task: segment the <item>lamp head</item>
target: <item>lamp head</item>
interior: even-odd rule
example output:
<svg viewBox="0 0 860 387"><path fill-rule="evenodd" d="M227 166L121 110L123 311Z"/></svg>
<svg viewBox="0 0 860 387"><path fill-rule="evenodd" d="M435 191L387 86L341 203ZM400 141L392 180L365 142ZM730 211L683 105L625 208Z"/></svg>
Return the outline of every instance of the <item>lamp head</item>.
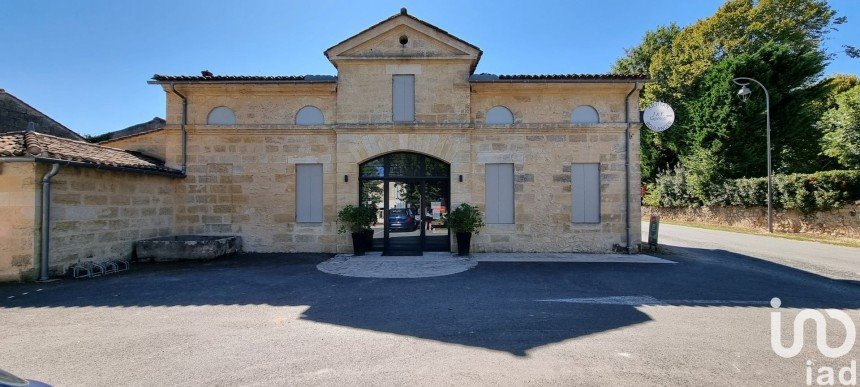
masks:
<svg viewBox="0 0 860 387"><path fill-rule="evenodd" d="M751 90L746 86L748 85L742 85L741 89L739 90L737 94L743 101L747 101L748 100L751 93Z"/></svg>

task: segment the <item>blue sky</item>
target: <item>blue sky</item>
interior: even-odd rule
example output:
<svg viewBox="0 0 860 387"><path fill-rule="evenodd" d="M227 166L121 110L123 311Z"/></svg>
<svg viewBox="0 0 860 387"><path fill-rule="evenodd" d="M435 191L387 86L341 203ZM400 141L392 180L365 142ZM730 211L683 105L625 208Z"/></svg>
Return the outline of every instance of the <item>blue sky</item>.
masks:
<svg viewBox="0 0 860 387"><path fill-rule="evenodd" d="M321 51L406 7L410 13L480 47L485 52L476 72L505 73L607 73L614 60L623 54L623 49L637 44L646 30L674 21L684 26L712 14L723 1L708 0L490 1L441 0L425 1L214 1L143 1L91 0L84 1L0 0L0 33L1 39L0 86L81 134L96 134L120 129L164 114L164 92L157 86L145 84L153 74L197 74L205 68L217 74L268 75L337 74ZM831 34L827 44L834 52L843 44L860 45L860 0L831 0L831 5L849 22ZM826 73L858 73L860 60L838 55L829 66Z"/></svg>

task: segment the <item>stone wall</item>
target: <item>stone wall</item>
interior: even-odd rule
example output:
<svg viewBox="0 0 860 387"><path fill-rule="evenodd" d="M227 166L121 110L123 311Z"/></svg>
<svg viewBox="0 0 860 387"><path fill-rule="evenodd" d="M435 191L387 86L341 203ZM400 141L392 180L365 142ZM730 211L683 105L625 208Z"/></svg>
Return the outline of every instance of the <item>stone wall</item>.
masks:
<svg viewBox="0 0 860 387"><path fill-rule="evenodd" d="M501 83L475 83L472 87L471 109L473 121L478 124L484 123L486 112L491 108L498 105L506 106L513 114L517 124L547 123L558 124L570 124L571 114L577 106L586 105L594 107L598 112L601 123L617 123L624 122L624 105L626 93L633 87L626 84L611 85L599 84L578 84L548 83L541 84ZM632 105L633 119L638 121L638 105ZM639 100L634 95L632 99Z"/></svg>
<svg viewBox="0 0 860 387"><path fill-rule="evenodd" d="M796 210L774 210L774 231L785 233L802 233L819 234L847 238L860 238L860 203L846 204L840 208L806 215ZM767 207L751 207L731 206L726 207L668 208L656 208L646 207L643 212L643 219L647 219L652 214L659 214L663 220L701 223L735 227L758 230L767 230Z"/></svg>
<svg viewBox="0 0 860 387"><path fill-rule="evenodd" d="M99 144L104 146L135 151L166 161L168 153L167 148L172 139L175 143L180 138L171 139L168 133L161 133L161 130L156 132L140 134L117 139L105 141ZM158 135L153 134L158 133Z"/></svg>
<svg viewBox="0 0 860 387"><path fill-rule="evenodd" d="M70 265L80 261L99 261L111 259L129 259L132 255L133 242L141 239L169 235L173 232L174 214L174 185L181 180L167 177L63 166L52 181L50 272L63 274ZM49 165L39 164L37 176L41 177L48 169Z"/></svg>
<svg viewBox="0 0 860 387"><path fill-rule="evenodd" d="M121 258L131 258L133 242L145 238L169 235L173 232L174 214L174 185L176 180L166 177L126 173L75 167L61 166L58 174L52 178L50 256L50 272L55 275L63 274L71 264L82 261L98 261ZM22 163L0 163L0 259L0 282L36 278L40 255L39 239L41 224L41 178L50 170L50 164Z"/></svg>
<svg viewBox="0 0 860 387"><path fill-rule="evenodd" d="M38 233L37 224L39 199L37 185L39 180L33 163L0 163L0 282L7 281L17 281L24 277L32 277L37 245L35 243Z"/></svg>
<svg viewBox="0 0 860 387"><path fill-rule="evenodd" d="M295 114L304 106L313 105L323 112L325 124L331 124L335 121L336 83L325 83L274 84L252 85L176 85L177 90L188 98L188 125L206 125L209 113L216 107L226 106L235 113L237 125L251 125L256 128L283 125L295 125ZM181 122L181 99L170 91L165 85L167 100L167 123L177 125Z"/></svg>
<svg viewBox="0 0 860 387"><path fill-rule="evenodd" d="M467 62L454 62L441 60L431 63L416 61L400 60L402 61L341 63L338 73L337 112L337 123L342 124L390 124L392 120L392 77L396 74L415 74L415 123L469 123L469 95L470 85L468 81L469 66Z"/></svg>
<svg viewBox="0 0 860 387"><path fill-rule="evenodd" d="M484 178L484 166L488 163L513 163L515 171L515 224L488 224L482 232L473 238L476 251L583 252L611 252L615 246L625 246L624 187L623 128L593 128L561 129L512 133L509 129L493 130L485 129L473 136L472 150L473 160L471 186L471 201L483 208L485 195ZM571 167L572 163L600 163L600 224L572 224ZM638 207L632 207L631 214L638 221ZM638 226L632 244L638 244Z"/></svg>
<svg viewBox="0 0 860 387"><path fill-rule="evenodd" d="M282 129L274 130L256 129L233 131L198 129L190 128L188 140L188 162L187 177L177 186L176 233L184 234L195 233L214 235L242 235L244 251L265 252L335 252L336 220L335 187L337 183L334 171L335 134L329 129ZM321 163L324 169L324 218L322 223L296 223L296 163Z"/></svg>

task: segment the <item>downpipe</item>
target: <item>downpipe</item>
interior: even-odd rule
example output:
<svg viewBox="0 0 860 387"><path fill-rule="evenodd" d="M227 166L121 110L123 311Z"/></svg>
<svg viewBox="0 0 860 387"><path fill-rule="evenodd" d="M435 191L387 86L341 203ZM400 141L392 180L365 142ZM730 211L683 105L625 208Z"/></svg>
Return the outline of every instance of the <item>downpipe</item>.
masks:
<svg viewBox="0 0 860 387"><path fill-rule="evenodd" d="M175 87L175 83L171 83L170 86L172 92L176 95L180 97L182 101L182 117L180 122L181 136L181 165L180 169L184 176L187 172L187 134L186 130L187 118L187 100L186 96L178 92Z"/></svg>
<svg viewBox="0 0 860 387"><path fill-rule="evenodd" d="M60 164L52 164L50 171L46 173L42 179L41 217L41 223L40 246L41 250L40 259L40 273L38 281L49 281L49 266L50 228L51 185L51 179L59 172Z"/></svg>
<svg viewBox="0 0 860 387"><path fill-rule="evenodd" d="M629 100L631 96L638 88L638 82L635 82L632 90L625 96L625 118L626 126L624 142L625 152L625 208L625 228L626 250L627 254L630 254L633 250L631 243L631 230L630 207L630 147L631 125L629 110Z"/></svg>

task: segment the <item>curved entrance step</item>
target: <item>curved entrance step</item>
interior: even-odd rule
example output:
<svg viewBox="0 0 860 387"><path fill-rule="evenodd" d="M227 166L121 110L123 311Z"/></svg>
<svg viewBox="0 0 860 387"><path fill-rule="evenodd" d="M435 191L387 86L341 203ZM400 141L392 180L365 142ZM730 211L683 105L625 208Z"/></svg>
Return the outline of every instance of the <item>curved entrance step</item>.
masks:
<svg viewBox="0 0 860 387"><path fill-rule="evenodd" d="M320 271L331 274L353 277L376 278L420 278L450 275L466 271L476 266L478 262L468 257L460 257L447 252L425 252L423 256L383 256L378 252L369 252L363 256L355 256L348 254L340 254L316 266Z"/></svg>

